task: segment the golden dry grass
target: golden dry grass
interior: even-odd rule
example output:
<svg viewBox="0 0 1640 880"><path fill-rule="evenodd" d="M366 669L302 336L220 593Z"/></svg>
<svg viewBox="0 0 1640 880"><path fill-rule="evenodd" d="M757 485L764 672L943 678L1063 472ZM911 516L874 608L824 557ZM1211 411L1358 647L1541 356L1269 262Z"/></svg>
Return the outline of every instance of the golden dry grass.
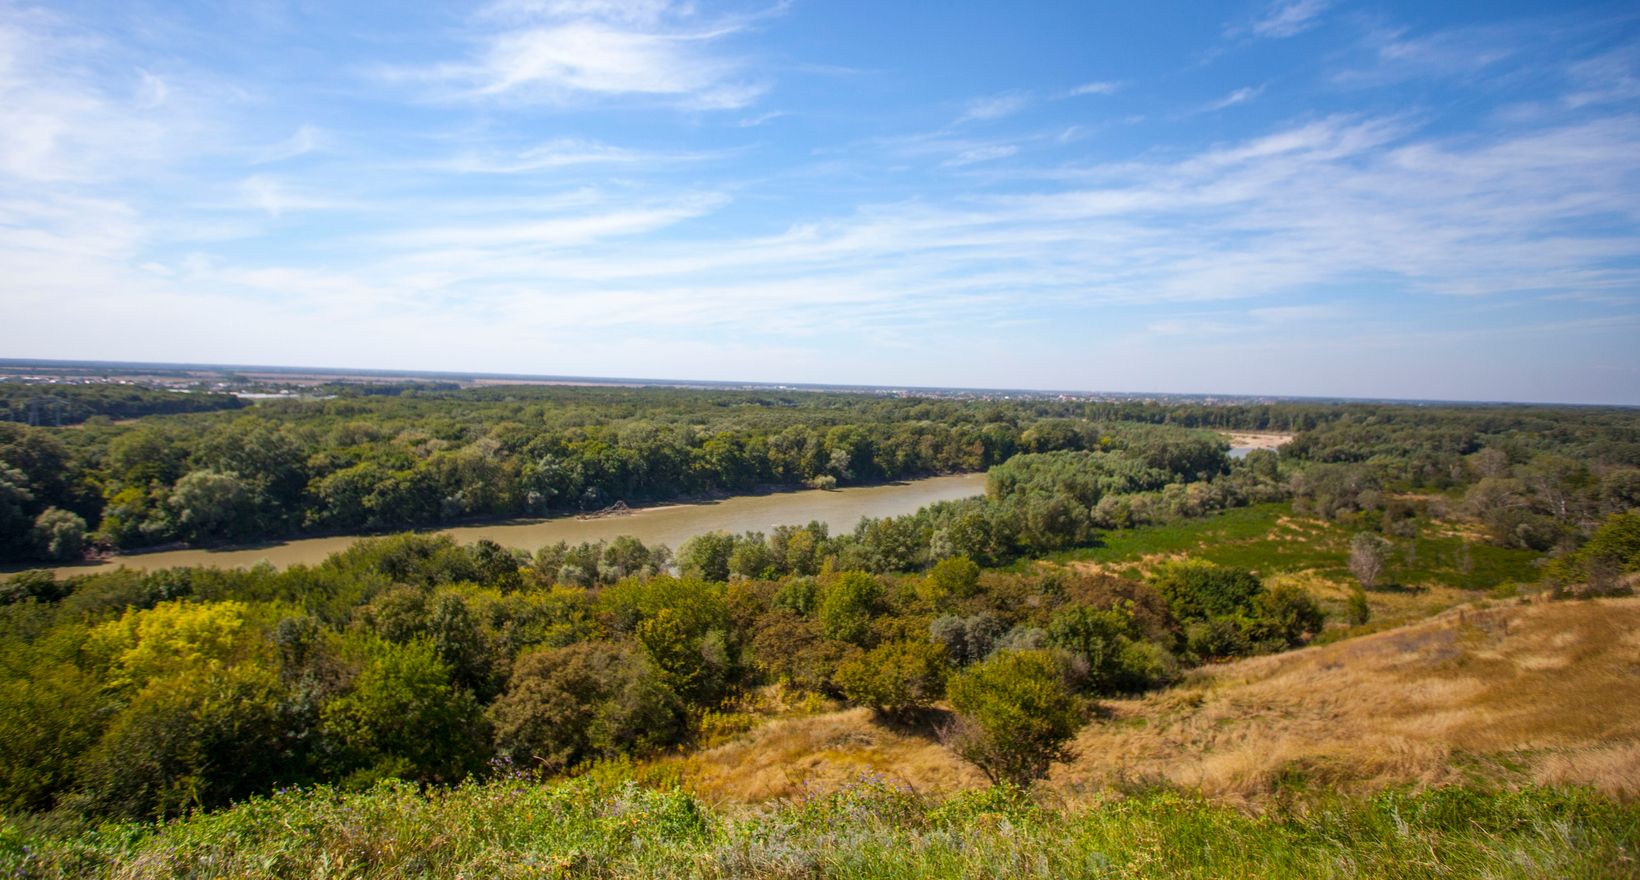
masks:
<svg viewBox="0 0 1640 880"><path fill-rule="evenodd" d="M866 776L879 776L929 794L983 786L984 776L958 760L936 740L930 728L895 728L877 719L869 709L860 708L812 716L778 719L728 744L676 760L679 769L697 793L713 801L757 802L794 796L806 791L830 791Z"/></svg>
<svg viewBox="0 0 1640 880"><path fill-rule="evenodd" d="M1183 684L1143 698L1105 702L1109 717L1086 728L1075 744L1079 758L1055 769L1049 784L1069 796L1136 784L1164 783L1189 787L1221 800L1251 803L1288 786L1323 785L1348 791L1368 791L1395 784L1440 784L1481 778L1589 785L1620 798L1640 796L1640 598L1459 607L1427 621L1324 646L1232 663L1200 671ZM982 778L951 755L926 730L892 729L859 709L776 721L718 748L675 761L696 789L713 800L758 801L794 795L805 787L826 789L873 772L929 792L983 785Z"/></svg>
<svg viewBox="0 0 1640 880"><path fill-rule="evenodd" d="M1089 727L1078 740L1079 759L1056 773L1055 782L1074 787L1152 780L1197 787L1210 795L1238 799L1255 797L1281 784L1306 779L1348 789L1371 789L1394 783L1445 784L1478 774L1585 784L1626 799L1640 796L1640 628L1640 599L1457 608L1429 621L1336 644L1229 664L1202 672L1187 684L1140 700L1115 702L1112 722Z"/></svg>

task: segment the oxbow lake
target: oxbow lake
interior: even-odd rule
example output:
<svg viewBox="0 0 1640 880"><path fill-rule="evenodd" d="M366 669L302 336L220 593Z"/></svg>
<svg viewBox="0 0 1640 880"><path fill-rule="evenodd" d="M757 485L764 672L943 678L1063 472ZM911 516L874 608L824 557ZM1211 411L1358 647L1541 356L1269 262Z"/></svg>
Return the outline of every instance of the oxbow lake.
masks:
<svg viewBox="0 0 1640 880"><path fill-rule="evenodd" d="M832 491L808 490L734 497L719 501L637 509L630 515L584 520L568 517L462 526L438 531L466 544L485 538L506 546L532 551L561 540L574 544L632 534L648 545L664 544L675 549L691 536L711 532L769 531L773 526L821 521L829 526L833 534L851 531L862 517L876 518L909 514L928 504L984 494L986 477L981 472L865 487L850 487ZM281 568L296 564L315 564L345 548L365 535L339 535L262 545L249 548L193 549L117 556L97 564L57 568L58 575L83 574L125 566L142 571L181 566L249 567L264 562Z"/></svg>

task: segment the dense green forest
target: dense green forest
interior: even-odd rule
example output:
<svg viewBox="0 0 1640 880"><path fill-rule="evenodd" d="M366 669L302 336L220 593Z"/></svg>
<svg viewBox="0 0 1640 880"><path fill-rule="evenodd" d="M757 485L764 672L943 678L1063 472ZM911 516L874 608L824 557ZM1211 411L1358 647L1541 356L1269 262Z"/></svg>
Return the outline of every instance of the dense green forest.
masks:
<svg viewBox="0 0 1640 880"><path fill-rule="evenodd" d="M1322 505L1351 505L1360 492L1485 486L1476 502L1510 540L1545 547L1640 494L1640 429L1634 414L1622 410L1293 404L1221 406L1042 400L952 400L840 394L541 387L446 388L406 385L338 389L334 399L267 401L247 410L153 417L116 425L99 419L68 430L0 423L0 559L72 559L91 547L129 549L172 543L210 544L320 532L403 529L485 517L535 516L774 485L831 486L991 468L1021 453L1145 451L1142 471L1111 471L1111 459L1082 458L1103 471L1102 485L1068 487L1077 524L1063 525L1074 544L1091 528L1127 525L1291 491ZM1299 434L1280 456L1287 471L1314 464L1301 482L1268 459L1254 469L1265 487L1210 480L1230 473L1219 440L1186 429L1287 430ZM1048 544L1005 536L964 547L974 558L1000 559L1012 542L1036 550ZM204 401L206 396L145 392L168 399ZM973 517L952 509L946 530ZM1578 497L1571 508L1556 498L1568 492Z"/></svg>
<svg viewBox="0 0 1640 880"><path fill-rule="evenodd" d="M244 401L230 394L169 391L124 384L60 384L46 385L0 381L0 420L50 426L76 425L94 417L113 419L131 419L153 415L207 412L242 408Z"/></svg>

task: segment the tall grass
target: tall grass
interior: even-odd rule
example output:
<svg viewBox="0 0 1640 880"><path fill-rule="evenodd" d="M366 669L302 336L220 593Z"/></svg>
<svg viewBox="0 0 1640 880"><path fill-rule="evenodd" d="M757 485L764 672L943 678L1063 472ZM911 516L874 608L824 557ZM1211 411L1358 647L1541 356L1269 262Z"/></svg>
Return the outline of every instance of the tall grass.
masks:
<svg viewBox="0 0 1640 880"><path fill-rule="evenodd" d="M940 802L873 781L756 810L716 812L680 789L653 789L594 777L554 784L501 780L423 792L396 782L351 795L324 788L280 794L161 826L111 825L71 836L34 836L8 823L0 833L0 871L20 877L350 878L679 877L975 878L986 877L1266 877L1270 878L1633 877L1640 863L1640 810L1579 789L1536 788L1491 792L1462 788L1388 792L1365 800L1325 796L1255 816L1171 790L1107 797L1073 807L1042 806L1014 790L976 790Z"/></svg>

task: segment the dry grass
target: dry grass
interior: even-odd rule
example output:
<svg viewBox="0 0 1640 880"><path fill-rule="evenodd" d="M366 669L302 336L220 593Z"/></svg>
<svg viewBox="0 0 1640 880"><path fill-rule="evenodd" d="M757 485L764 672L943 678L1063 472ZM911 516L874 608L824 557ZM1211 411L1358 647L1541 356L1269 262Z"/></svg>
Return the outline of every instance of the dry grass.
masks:
<svg viewBox="0 0 1640 880"><path fill-rule="evenodd" d="M1212 667L1174 688L1139 699L1108 701L1109 718L1086 728L1076 743L1079 759L1055 769L1050 785L1071 797L1108 788L1162 783L1199 789L1210 796L1232 802L1259 802L1273 793L1311 785L1365 792L1396 784L1440 784L1481 779L1586 784L1623 799L1640 798L1640 618L1640 598L1591 601L1514 603L1488 608L1465 606L1420 623L1324 646ZM891 729L863 709L776 721L720 748L675 760L696 789L712 800L761 801L839 785L877 773L926 792L981 786L983 780L937 743L929 728Z"/></svg>
<svg viewBox="0 0 1640 880"><path fill-rule="evenodd" d="M820 715L776 720L729 744L674 760L694 791L715 802L756 802L792 797L805 792L836 790L865 776L879 777L930 794L983 786L983 776L958 760L936 740L933 723L912 727L889 726L868 709L860 708Z"/></svg>
<svg viewBox="0 0 1640 880"><path fill-rule="evenodd" d="M1618 797L1640 797L1640 672L1640 599L1518 604L1488 609L1460 608L1429 621L1328 646L1234 663L1204 671L1188 684L1144 699L1116 702L1112 722L1089 727L1078 740L1079 760L1056 773L1055 782L1068 787L1154 781L1198 787L1212 796L1246 800L1288 785L1320 783L1361 791L1395 783L1440 784L1483 776L1587 784Z"/></svg>

